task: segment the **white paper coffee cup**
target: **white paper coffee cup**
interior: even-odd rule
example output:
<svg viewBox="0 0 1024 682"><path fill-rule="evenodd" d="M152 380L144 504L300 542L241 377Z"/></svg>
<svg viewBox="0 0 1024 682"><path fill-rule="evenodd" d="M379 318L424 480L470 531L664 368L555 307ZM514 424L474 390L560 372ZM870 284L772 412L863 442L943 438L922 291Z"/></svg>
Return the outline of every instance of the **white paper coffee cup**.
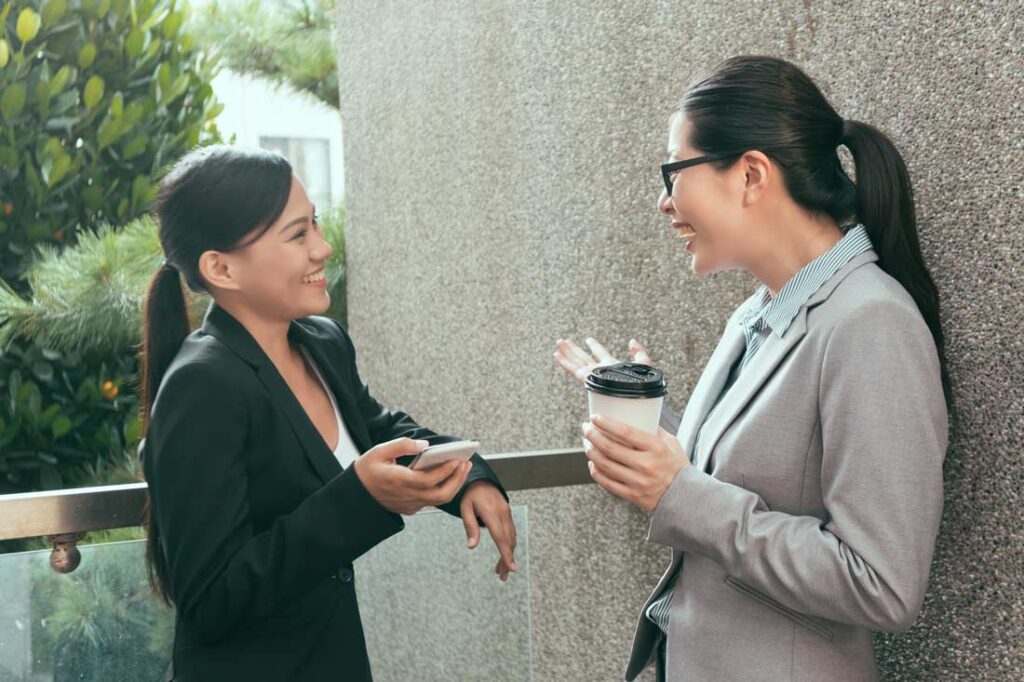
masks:
<svg viewBox="0 0 1024 682"><path fill-rule="evenodd" d="M618 363L614 365L595 368L586 380L590 416L597 414L621 421L652 435L657 434L664 398L667 392L663 374L655 368L637 363Z"/></svg>

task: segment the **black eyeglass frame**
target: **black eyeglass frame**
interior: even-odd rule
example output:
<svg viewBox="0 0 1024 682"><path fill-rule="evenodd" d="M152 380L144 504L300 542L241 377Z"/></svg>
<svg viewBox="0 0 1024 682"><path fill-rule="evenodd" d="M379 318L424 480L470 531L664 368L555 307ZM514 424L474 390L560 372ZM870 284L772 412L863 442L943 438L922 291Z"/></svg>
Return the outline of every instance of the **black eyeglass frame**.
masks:
<svg viewBox="0 0 1024 682"><path fill-rule="evenodd" d="M689 167L709 162L742 156L745 152L728 152L724 153L713 153L675 162L667 163L661 165L661 172L667 193L671 198L673 190L673 184L670 177L672 174Z"/></svg>

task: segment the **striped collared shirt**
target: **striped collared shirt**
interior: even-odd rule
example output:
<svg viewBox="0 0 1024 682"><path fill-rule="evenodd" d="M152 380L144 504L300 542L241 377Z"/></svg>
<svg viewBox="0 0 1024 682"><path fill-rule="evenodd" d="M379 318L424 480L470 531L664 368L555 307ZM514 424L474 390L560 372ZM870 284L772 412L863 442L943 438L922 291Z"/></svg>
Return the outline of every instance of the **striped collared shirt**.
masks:
<svg viewBox="0 0 1024 682"><path fill-rule="evenodd" d="M786 332L799 311L814 294L849 261L873 247L863 225L857 224L843 228L845 233L842 239L826 252L809 263L784 285L776 296L772 297L767 286L762 284L742 306L738 316L738 321L744 333L746 345L742 359L730 374L715 404L721 399L772 333L781 338ZM646 613L647 618L667 634L675 577L673 577L660 597L651 604ZM694 448L695 452L703 427L703 423L697 433Z"/></svg>

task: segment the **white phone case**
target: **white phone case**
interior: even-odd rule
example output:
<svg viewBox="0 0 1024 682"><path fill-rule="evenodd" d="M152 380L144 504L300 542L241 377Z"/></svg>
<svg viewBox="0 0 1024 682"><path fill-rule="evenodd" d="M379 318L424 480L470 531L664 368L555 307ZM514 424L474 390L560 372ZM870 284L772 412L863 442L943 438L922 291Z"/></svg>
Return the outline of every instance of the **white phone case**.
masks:
<svg viewBox="0 0 1024 682"><path fill-rule="evenodd" d="M467 460L480 448L480 443L475 441L459 441L429 447L422 451L410 465L411 470L424 470L432 468L451 460L456 459Z"/></svg>

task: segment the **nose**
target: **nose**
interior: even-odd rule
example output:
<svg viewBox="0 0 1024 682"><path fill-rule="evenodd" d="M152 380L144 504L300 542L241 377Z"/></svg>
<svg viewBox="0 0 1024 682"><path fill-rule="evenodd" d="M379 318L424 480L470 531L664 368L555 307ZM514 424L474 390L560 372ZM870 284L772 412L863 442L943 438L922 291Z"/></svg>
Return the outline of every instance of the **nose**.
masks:
<svg viewBox="0 0 1024 682"><path fill-rule="evenodd" d="M659 212L665 215L671 215L674 209L671 197L667 191L663 189L658 200L657 207Z"/></svg>
<svg viewBox="0 0 1024 682"><path fill-rule="evenodd" d="M311 259L317 261L326 261L333 253L333 248L329 242L324 237L322 233L317 234L318 241L311 254Z"/></svg>

